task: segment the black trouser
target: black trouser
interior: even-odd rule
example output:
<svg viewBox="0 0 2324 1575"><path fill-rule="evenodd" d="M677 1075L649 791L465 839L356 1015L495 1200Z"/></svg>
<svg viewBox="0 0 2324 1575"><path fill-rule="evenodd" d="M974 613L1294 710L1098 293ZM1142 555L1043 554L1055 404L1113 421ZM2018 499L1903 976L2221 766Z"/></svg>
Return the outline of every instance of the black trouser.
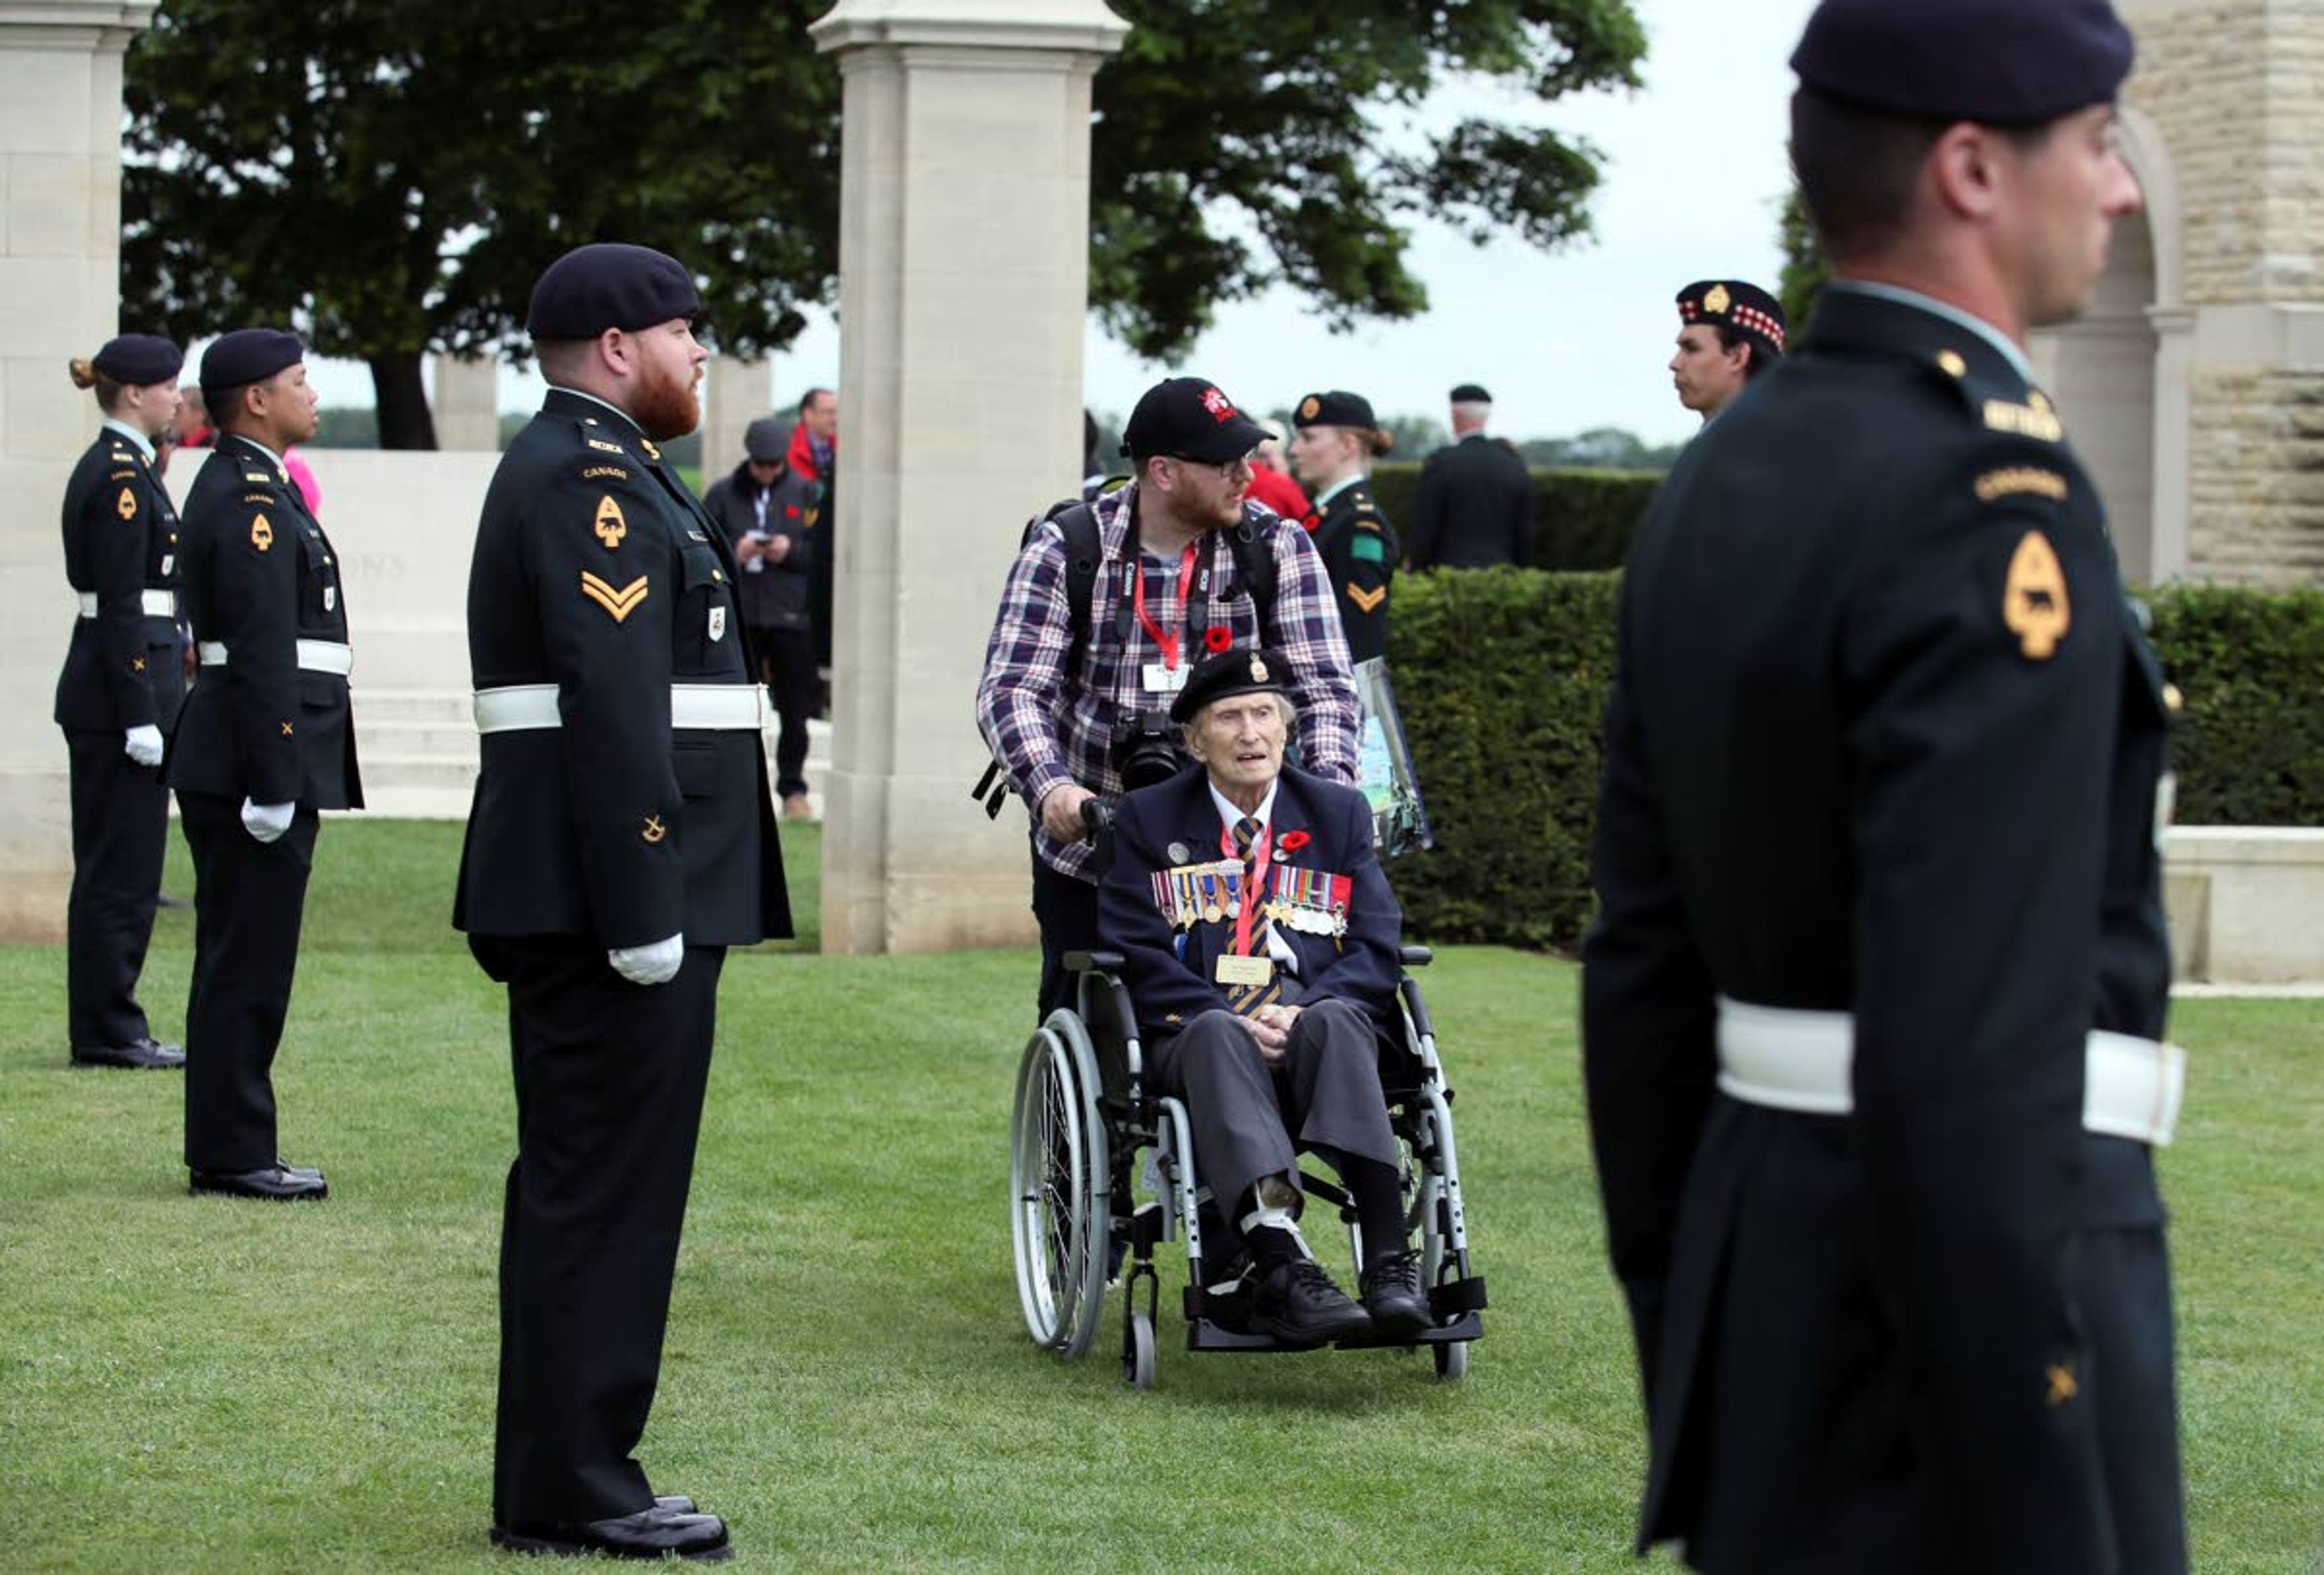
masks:
<svg viewBox="0 0 2324 1575"><path fill-rule="evenodd" d="M811 632L805 627L761 626L751 630L752 649L760 659L762 678L780 721L776 754L776 791L779 798L807 794L807 787L803 772L808 749L808 721L818 710L820 689Z"/></svg>
<svg viewBox="0 0 2324 1575"><path fill-rule="evenodd" d="M69 1043L78 1048L133 1046L151 1035L148 1020L134 994L150 942L165 854L169 797L158 769L138 766L124 754L123 732L68 732L74 872L68 906Z"/></svg>
<svg viewBox="0 0 2324 1575"><path fill-rule="evenodd" d="M1043 861L1037 848L1032 858L1032 907L1039 930L1042 951L1042 967L1038 1004L1038 1018L1045 1019L1054 1009L1074 1005L1076 980L1063 963L1067 952L1092 950L1099 945L1097 886L1058 871Z"/></svg>
<svg viewBox="0 0 2324 1575"><path fill-rule="evenodd" d="M271 1069L278 1049L293 983L304 903L319 824L318 812L301 806L281 838L261 844L242 825L239 801L204 793L181 792L180 813L196 873L196 948L187 1015L185 1161L197 1171L241 1172L272 1165L280 1156Z"/></svg>
<svg viewBox="0 0 2324 1575"><path fill-rule="evenodd" d="M521 1527L619 1516L649 1508L654 1494L633 1455L652 1406L711 1053L723 947L688 947L679 973L664 986L634 986L612 971L603 949L576 936L472 937L471 947L488 974L507 985L519 1148L506 1181L500 1269L501 1359L493 1488L494 1524Z"/></svg>

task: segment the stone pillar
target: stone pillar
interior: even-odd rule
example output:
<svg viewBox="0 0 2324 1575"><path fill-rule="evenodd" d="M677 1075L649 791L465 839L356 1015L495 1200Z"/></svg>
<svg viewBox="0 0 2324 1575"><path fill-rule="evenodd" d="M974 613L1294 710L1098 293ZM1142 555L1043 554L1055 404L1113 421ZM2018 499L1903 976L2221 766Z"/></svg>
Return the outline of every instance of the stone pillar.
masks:
<svg viewBox="0 0 2324 1575"><path fill-rule="evenodd" d="M0 664L10 678L0 689L0 942L60 940L71 866L65 743L51 719L53 684L75 615L62 571L59 514L62 488L79 451L93 438L100 417L89 395L72 389L65 367L119 331L119 188L123 60L129 41L152 20L153 0L0 0Z"/></svg>
<svg viewBox="0 0 2324 1575"><path fill-rule="evenodd" d="M1019 806L991 824L968 794L988 756L973 724L973 688L1002 581L1026 518L1074 490L1079 472L1087 241L1091 78L1128 30L1099 0L843 0L811 30L821 50L838 52L844 81L840 254L844 436L840 456L834 745L824 840L823 945L831 953L917 951L1024 942L1031 937L1026 822Z"/></svg>
<svg viewBox="0 0 2324 1575"><path fill-rule="evenodd" d="M751 421L773 412L772 357L749 358L719 353L710 359L703 389L702 478L704 488L742 460L744 432Z"/></svg>
<svg viewBox="0 0 2324 1575"><path fill-rule="evenodd" d="M438 449L448 452L499 452L498 361L493 356L466 357L438 355L430 358L433 370L433 414Z"/></svg>

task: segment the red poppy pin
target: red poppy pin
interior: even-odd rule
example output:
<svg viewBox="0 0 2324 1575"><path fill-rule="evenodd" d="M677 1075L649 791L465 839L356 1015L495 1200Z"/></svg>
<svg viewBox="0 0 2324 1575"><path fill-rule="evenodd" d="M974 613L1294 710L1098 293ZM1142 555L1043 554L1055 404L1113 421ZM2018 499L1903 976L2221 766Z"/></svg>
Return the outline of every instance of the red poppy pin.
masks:
<svg viewBox="0 0 2324 1575"><path fill-rule="evenodd" d="M1231 648L1232 638L1231 630L1225 626L1212 625L1206 628L1204 636L1204 649L1213 654L1223 653Z"/></svg>
<svg viewBox="0 0 2324 1575"><path fill-rule="evenodd" d="M1285 833L1279 840L1279 845L1285 852L1296 853L1307 846L1313 841L1311 834L1305 830L1292 830Z"/></svg>

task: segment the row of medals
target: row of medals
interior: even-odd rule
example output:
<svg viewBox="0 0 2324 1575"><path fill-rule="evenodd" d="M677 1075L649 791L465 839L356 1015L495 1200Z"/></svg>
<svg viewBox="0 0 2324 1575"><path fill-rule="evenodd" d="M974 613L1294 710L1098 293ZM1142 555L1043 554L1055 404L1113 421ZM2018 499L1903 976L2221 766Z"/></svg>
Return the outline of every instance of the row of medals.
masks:
<svg viewBox="0 0 2324 1575"><path fill-rule="evenodd" d="M1197 921L1215 923L1240 916L1243 866L1237 861L1222 861L1215 864L1186 866L1166 871L1166 879L1180 896L1171 905L1176 926L1190 930ZM1273 923L1301 933L1338 937L1345 935L1346 918L1320 905L1286 901L1278 897L1263 904L1260 911ZM1312 878L1329 892L1330 877L1286 868L1276 872L1277 888L1287 874L1296 880Z"/></svg>

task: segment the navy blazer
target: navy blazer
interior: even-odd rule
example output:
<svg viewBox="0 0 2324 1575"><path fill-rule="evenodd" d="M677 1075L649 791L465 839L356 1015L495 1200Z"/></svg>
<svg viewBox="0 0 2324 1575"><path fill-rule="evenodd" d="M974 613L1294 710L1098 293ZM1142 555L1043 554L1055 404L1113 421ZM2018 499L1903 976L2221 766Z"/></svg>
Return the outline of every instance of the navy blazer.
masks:
<svg viewBox="0 0 2324 1575"><path fill-rule="evenodd" d="M1157 902L1151 876L1176 865L1220 861L1223 825L1204 769L1196 764L1167 781L1124 796L1115 810L1113 857L1099 892L1100 935L1105 946L1123 953L1125 976L1143 1035L1174 1034L1204 1011L1226 1009L1226 994L1213 976L1214 960L1232 946L1233 920L1199 921L1182 936ZM1299 961L1295 999L1343 999L1363 1007L1386 1028L1400 1022L1397 998L1401 914L1374 850L1372 812L1360 792L1286 766L1279 780L1270 824L1274 869L1296 868L1349 877L1351 884L1346 932L1338 937L1276 926ZM1294 851L1281 846L1295 833L1308 839Z"/></svg>

